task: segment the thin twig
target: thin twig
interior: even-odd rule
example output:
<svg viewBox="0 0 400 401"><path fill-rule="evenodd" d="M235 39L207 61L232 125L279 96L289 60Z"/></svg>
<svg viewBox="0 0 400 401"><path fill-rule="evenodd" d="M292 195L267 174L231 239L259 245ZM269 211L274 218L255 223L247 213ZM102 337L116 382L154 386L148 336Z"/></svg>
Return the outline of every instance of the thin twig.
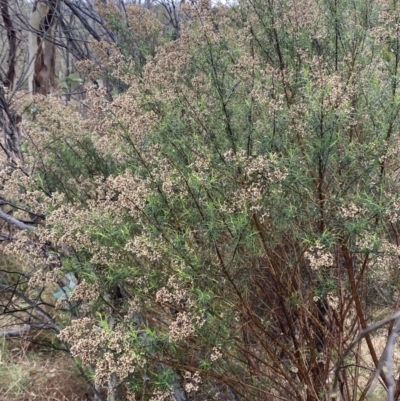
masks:
<svg viewBox="0 0 400 401"><path fill-rule="evenodd" d="M362 330L355 340L348 347L339 360L336 366L335 371L335 377L333 385L333 393L337 393L339 378L339 372L346 367L342 366L344 361L354 347L356 345L367 335L372 332L377 330L387 324L397 319L396 325L391 334L388 340L388 342L378 364L374 378L374 379L371 385L372 388L374 382L381 372L384 362L386 362L386 356L388 352L392 350L395 339L400 331L400 311L399 311L392 316ZM389 377L388 384L388 391L390 396L390 386L392 386L391 380ZM393 401L393 398L388 400Z"/></svg>

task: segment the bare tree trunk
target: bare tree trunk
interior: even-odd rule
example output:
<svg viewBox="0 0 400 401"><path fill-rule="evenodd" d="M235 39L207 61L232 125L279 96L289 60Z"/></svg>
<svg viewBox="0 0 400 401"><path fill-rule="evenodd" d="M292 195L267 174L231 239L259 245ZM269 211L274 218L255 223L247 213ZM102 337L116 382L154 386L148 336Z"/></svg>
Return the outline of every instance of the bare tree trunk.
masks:
<svg viewBox="0 0 400 401"><path fill-rule="evenodd" d="M28 75L29 89L30 93L39 93L44 95L48 94L55 83L55 46L53 42L53 29L56 18L55 14L59 1L55 0L45 1L35 0L30 17L30 27L28 35L29 51L29 66Z"/></svg>

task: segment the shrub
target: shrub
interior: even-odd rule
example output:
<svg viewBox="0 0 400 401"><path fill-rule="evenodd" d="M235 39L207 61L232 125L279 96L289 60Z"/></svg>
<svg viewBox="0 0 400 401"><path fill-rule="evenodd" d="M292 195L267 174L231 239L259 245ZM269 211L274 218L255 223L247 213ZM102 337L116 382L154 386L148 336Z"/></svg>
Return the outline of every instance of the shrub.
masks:
<svg viewBox="0 0 400 401"><path fill-rule="evenodd" d="M32 180L20 197L30 204L32 191L41 190L39 205L46 210L46 224L11 245L10 252L31 241L47 251L34 255L43 266L30 281L37 286L49 270L55 280L70 272L77 278L77 286L58 306L75 317L61 331L60 340L71 344L70 353L95 369L97 385L109 385L111 393L118 386L140 399L156 400L183 393L190 399L197 390L207 397L252 400L269 399L312 400L328 399L333 365L360 329L365 329L374 311L374 296L381 294L388 308L397 297L398 229L399 210L397 165L399 120L397 7L383 2L269 1L248 0L232 6L211 7L205 0L183 10L191 19L177 40L147 53L144 68L137 68L135 56L127 56L108 73L127 87L111 101L102 90L91 89L85 119L70 110L62 112L54 99L36 99L36 112L29 121ZM361 355L356 352L340 377L340 390L347 399L363 391L357 378L371 374L361 366ZM375 367L379 359L369 335L365 337ZM382 372L384 385L389 378Z"/></svg>

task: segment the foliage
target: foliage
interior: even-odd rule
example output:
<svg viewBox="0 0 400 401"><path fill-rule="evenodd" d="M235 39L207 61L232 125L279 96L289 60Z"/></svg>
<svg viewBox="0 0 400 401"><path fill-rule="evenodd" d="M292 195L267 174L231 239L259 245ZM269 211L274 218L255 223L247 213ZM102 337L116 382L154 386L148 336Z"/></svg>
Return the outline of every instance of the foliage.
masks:
<svg viewBox="0 0 400 401"><path fill-rule="evenodd" d="M73 274L79 282L68 297L57 302L62 322L72 317L58 336L76 357L96 371L96 384L103 385L115 381L129 396L144 400L163 400L180 390L191 400L198 391L209 399L258 400L262 399L327 400L335 362L375 312L371 301L381 293L386 307L395 307L398 294L399 199L398 176L399 148L399 69L398 5L384 2L351 0L331 2L320 0L285 1L243 0L232 6L213 7L204 0L181 10L191 21L183 24L179 39L172 42L142 36L144 45L131 52L126 46L138 34L126 20L118 25L118 10L107 9L107 22L119 33L122 43L93 45L99 61L95 74L125 84L111 99L103 89L88 88L85 113L81 115L52 97L35 99L35 110L24 122L29 138L27 163L33 174L5 181L2 191L14 194L13 202L27 208L39 208L47 220L33 232L23 232L8 247L8 252L41 249L30 257L38 267L30 283L33 287L54 280ZM371 376L362 366L360 353L354 352L348 368L341 373L340 388L345 399L365 399L364 383L353 378ZM374 368L379 358L368 334L366 340ZM158 26L146 11L151 35ZM388 376L382 373L382 382L387 386ZM81 72L90 71L85 62Z"/></svg>

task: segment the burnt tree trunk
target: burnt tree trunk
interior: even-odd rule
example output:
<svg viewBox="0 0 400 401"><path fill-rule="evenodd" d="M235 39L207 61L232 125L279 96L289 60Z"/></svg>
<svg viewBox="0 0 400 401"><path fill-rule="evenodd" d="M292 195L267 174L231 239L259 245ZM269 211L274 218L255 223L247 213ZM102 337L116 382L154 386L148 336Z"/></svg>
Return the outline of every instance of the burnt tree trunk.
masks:
<svg viewBox="0 0 400 401"><path fill-rule="evenodd" d="M21 137L20 128L21 116L16 111L11 109L5 94L3 85L0 85L0 127L3 137L3 144L0 140L1 149L5 152L9 165L15 166L18 164L18 160L22 160L21 146Z"/></svg>
<svg viewBox="0 0 400 401"><path fill-rule="evenodd" d="M9 49L8 50L8 56L7 60L8 66L8 70L5 77L0 77L5 87L12 89L14 85L15 79L15 66L16 62L17 42L17 38L16 31L13 24L10 16L8 0L0 0L0 6L2 18L6 29Z"/></svg>

